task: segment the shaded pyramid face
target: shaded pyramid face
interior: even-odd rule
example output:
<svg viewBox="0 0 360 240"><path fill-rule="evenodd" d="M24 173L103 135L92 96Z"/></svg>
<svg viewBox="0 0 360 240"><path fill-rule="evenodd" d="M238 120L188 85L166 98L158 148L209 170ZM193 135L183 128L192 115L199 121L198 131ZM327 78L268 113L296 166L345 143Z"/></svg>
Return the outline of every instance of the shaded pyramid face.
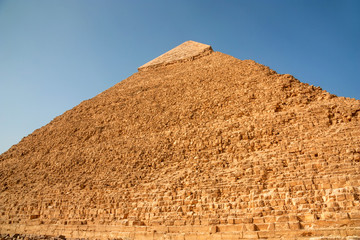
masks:
<svg viewBox="0 0 360 240"><path fill-rule="evenodd" d="M219 52L213 52L210 46L189 41L139 68L140 71L93 98L83 102L34 132L0 156L0 233L12 233L58 235L74 238L173 239L188 239L305 238L327 236L342 238L346 236L360 236L360 205L359 200L360 172L360 101L334 96L323 90L300 82L290 75L282 75L251 60L240 60Z"/></svg>

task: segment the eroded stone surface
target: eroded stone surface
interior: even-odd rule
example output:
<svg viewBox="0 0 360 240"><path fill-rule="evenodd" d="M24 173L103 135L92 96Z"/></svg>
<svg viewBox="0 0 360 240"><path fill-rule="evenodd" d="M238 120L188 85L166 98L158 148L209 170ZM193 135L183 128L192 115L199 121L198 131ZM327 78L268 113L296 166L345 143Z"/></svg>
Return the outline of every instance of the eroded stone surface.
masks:
<svg viewBox="0 0 360 240"><path fill-rule="evenodd" d="M0 156L0 233L12 233L61 236L68 238L177 239L247 239L251 238L274 239L350 239L360 235L360 101L332 95L320 88L301 83L290 75L283 75L251 60L242 61L222 53L214 52L191 61L157 67L147 71L140 71L90 100L85 101L34 132Z"/></svg>

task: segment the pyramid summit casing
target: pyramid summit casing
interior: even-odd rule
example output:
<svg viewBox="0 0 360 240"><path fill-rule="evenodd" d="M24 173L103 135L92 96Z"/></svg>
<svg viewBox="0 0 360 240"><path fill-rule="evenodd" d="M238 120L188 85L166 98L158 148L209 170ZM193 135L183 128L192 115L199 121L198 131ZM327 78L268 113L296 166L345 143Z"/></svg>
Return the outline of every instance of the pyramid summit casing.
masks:
<svg viewBox="0 0 360 240"><path fill-rule="evenodd" d="M171 64L185 61L194 60L194 59L211 53L212 49L210 45L208 45L192 41L187 41L171 50L154 59L149 62L138 68L138 70L145 70L157 67Z"/></svg>
<svg viewBox="0 0 360 240"><path fill-rule="evenodd" d="M68 238L108 239L267 239L347 239L360 237L360 205L359 201L360 171L360 101L331 95L317 87L302 83L290 75L282 75L251 60L240 60L219 52L213 52L210 46L189 41L139 68L138 72L95 97L81 103L23 139L0 156L0 233L12 233L44 235L63 235Z"/></svg>

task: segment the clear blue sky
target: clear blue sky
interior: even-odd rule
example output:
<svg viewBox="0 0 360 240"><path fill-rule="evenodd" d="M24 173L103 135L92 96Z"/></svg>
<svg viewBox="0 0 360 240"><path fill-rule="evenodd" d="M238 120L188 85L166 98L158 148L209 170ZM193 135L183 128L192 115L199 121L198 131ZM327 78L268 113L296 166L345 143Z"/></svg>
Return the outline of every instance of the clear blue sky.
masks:
<svg viewBox="0 0 360 240"><path fill-rule="evenodd" d="M258 0L237 1L155 0L113 0L0 0L0 153L5 151L23 137L51 121L55 117L70 109L84 100L91 98L136 72L138 67L187 40L192 40L212 45L215 51L220 51L241 59L251 59L268 66L280 73L290 73L301 81L318 86L336 95L360 99L360 0L284 0L280 1Z"/></svg>

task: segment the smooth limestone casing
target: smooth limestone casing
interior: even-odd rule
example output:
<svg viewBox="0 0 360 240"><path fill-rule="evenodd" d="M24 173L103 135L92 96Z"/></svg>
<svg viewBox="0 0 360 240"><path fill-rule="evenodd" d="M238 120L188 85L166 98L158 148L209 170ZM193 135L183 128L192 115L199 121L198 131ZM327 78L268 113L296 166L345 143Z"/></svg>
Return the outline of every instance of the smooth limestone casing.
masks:
<svg viewBox="0 0 360 240"><path fill-rule="evenodd" d="M176 63L195 60L197 58L207 55L213 52L212 47L209 45L204 44L192 41L187 41L176 47L156 58L152 60L138 68L139 71L147 70L158 67Z"/></svg>

